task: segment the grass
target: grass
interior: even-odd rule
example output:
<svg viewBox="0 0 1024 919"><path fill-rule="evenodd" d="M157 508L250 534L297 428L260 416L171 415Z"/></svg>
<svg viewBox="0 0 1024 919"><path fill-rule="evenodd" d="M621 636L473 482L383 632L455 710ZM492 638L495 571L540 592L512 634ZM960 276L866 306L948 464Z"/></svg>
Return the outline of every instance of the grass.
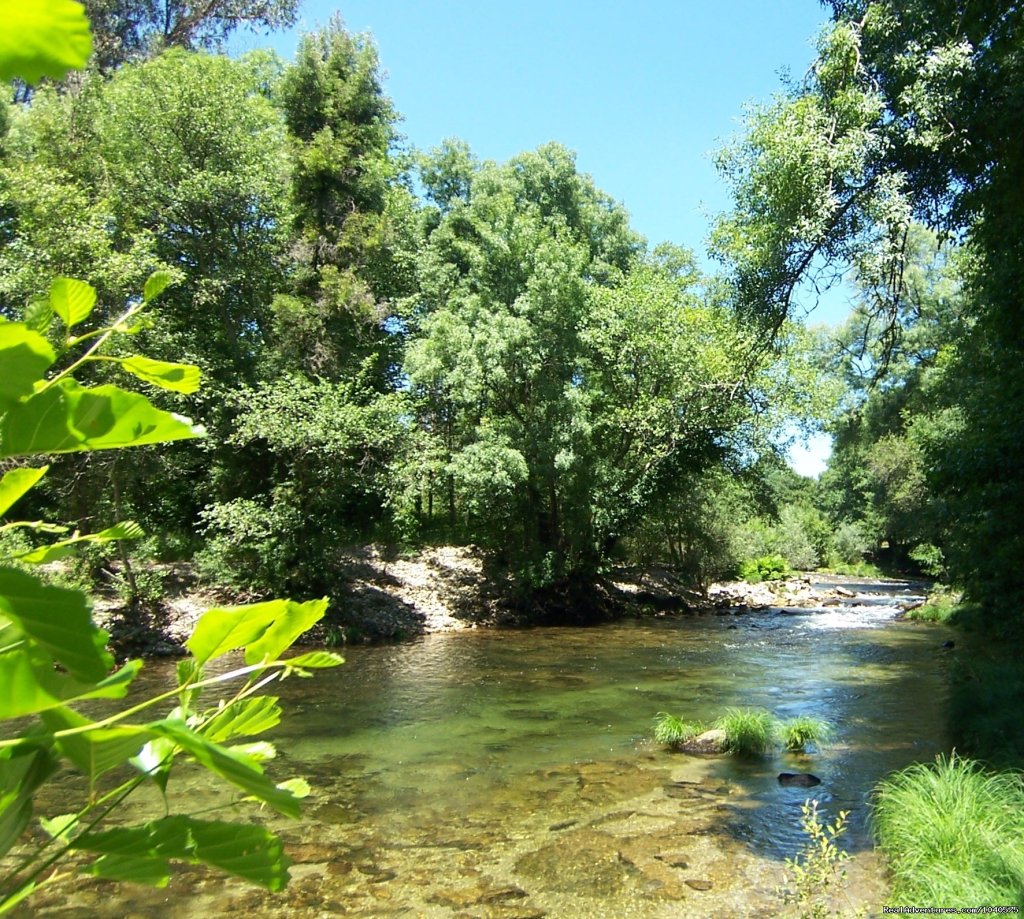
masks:
<svg viewBox="0 0 1024 919"><path fill-rule="evenodd" d="M828 743L831 737L831 727L827 722L806 715L796 717L779 724L779 729L785 749L790 752L803 752L809 745L819 749Z"/></svg>
<svg viewBox="0 0 1024 919"><path fill-rule="evenodd" d="M704 730L704 726L698 722L688 722L666 712L659 712L655 718L654 729L655 741L673 748L677 748L699 734Z"/></svg>
<svg viewBox="0 0 1024 919"><path fill-rule="evenodd" d="M935 585L929 592L925 603L921 606L907 612L906 618L919 621L937 622L948 623L957 612L960 606L962 598L959 593L943 585Z"/></svg>
<svg viewBox="0 0 1024 919"><path fill-rule="evenodd" d="M730 708L716 721L716 727L725 732L724 748L728 751L741 756L763 754L775 745L777 734L777 721L766 710Z"/></svg>
<svg viewBox="0 0 1024 919"><path fill-rule="evenodd" d="M871 816L879 846L888 857L893 883L890 905L940 904L951 907L990 904L1024 907L1024 778L1018 772L987 772L976 762L954 755L938 758L934 764L915 764L886 778L875 789Z"/></svg>

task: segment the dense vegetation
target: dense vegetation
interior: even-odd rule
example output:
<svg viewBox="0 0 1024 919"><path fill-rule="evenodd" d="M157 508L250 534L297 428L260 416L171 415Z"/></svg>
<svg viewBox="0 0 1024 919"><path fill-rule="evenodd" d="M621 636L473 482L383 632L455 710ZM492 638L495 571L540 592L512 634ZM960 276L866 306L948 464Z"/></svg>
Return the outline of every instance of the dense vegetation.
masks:
<svg viewBox="0 0 1024 919"><path fill-rule="evenodd" d="M631 229L627 212L576 168L573 153L554 143L501 162L481 162L455 138L428 152L403 147L371 39L349 34L339 19L303 38L293 63L261 51L234 60L217 52L234 27L293 24L295 1L178 4L89 1L96 48L89 69L14 67L13 103L0 111L0 314L29 384L0 383L4 414L40 388L108 387L126 369L153 386L147 405L163 419L186 414L210 434L166 450L135 439L131 452L7 447L2 472L23 476L15 457L46 457L48 473L18 493L20 518L60 520L84 537L80 574L117 570L133 615L148 595L147 563L189 559L207 580L264 596L337 594L343 587L341 547L375 540L396 546L445 541L478 546L519 597L583 607L611 564L667 562L700 588L727 574L762 580L821 566L853 571L869 562L932 575L965 597L952 615L983 630L953 702L963 748L994 761L1023 755L1010 701L1024 681L1015 653L1024 634L1024 436L1024 363L1020 292L1024 285L1024 67L1021 10L996 0L828 0L833 17L807 78L749 116L744 136L719 156L735 202L711 232L720 275L703 275L693 254L672 244L651 245ZM857 291L858 308L836 336L804 328L794 317L801 283L826 283L842 272ZM780 457L784 432L818 421L835 435L835 453L819 483L794 475ZM35 358L96 339L105 347L58 387ZM28 556L47 540L45 527L0 529L3 557ZM54 278L79 278L96 294L94 307L64 317ZM119 317L151 277L163 278L159 305L128 325ZM171 385L153 367L198 367L204 386ZM130 518L148 535L131 544L103 536Z"/></svg>

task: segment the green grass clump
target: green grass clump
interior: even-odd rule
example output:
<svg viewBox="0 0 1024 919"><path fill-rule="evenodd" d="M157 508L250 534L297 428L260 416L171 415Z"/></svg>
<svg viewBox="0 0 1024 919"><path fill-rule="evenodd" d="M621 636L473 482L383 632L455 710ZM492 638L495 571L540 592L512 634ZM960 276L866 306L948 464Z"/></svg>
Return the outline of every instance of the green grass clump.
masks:
<svg viewBox="0 0 1024 919"><path fill-rule="evenodd" d="M958 610L962 601L962 594L942 585L937 585L929 591L925 604L906 613L906 618L920 621L941 622L948 623Z"/></svg>
<svg viewBox="0 0 1024 919"><path fill-rule="evenodd" d="M654 734L656 742L675 748L680 746L699 734L704 730L703 725L698 722L687 722L666 712L659 712L655 718L654 727Z"/></svg>
<svg viewBox="0 0 1024 919"><path fill-rule="evenodd" d="M819 749L830 741L831 733L831 727L827 722L808 716L798 716L779 724L779 729L785 749L790 752L803 752L809 745Z"/></svg>
<svg viewBox="0 0 1024 919"><path fill-rule="evenodd" d="M725 732L724 748L734 754L746 756L765 753L775 744L777 733L777 723L770 713L763 710L732 708L727 710L716 722L716 727Z"/></svg>
<svg viewBox="0 0 1024 919"><path fill-rule="evenodd" d="M1017 772L988 773L977 763L954 754L947 758L939 756L934 764L916 764L889 776L875 788L872 819L879 846L888 858L894 887L889 905L942 904L948 906L992 904L1024 906L1024 778Z"/></svg>

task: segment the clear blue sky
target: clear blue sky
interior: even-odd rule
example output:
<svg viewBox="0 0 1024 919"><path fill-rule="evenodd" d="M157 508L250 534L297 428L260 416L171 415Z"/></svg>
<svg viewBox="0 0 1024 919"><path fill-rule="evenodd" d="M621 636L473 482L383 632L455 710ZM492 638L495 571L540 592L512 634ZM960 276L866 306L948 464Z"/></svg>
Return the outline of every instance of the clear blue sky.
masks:
<svg viewBox="0 0 1024 919"><path fill-rule="evenodd" d="M501 160L554 139L577 152L578 167L631 212L633 226L653 244L666 239L704 253L710 215L728 208L727 190L713 168L712 153L740 130L744 104L767 100L783 87L780 72L801 78L814 56L813 40L828 17L818 0L635 0L631 3L602 0L522 0L513 4L475 0L355 0L342 4L305 0L297 30L270 36L239 35L231 44L234 51L271 44L288 60L293 57L299 33L324 24L339 11L350 31L371 33L378 47L387 91L404 119L400 128L411 145L425 150L452 136L464 138L479 158ZM839 321L847 310L845 295L833 295L811 317L812 321Z"/></svg>

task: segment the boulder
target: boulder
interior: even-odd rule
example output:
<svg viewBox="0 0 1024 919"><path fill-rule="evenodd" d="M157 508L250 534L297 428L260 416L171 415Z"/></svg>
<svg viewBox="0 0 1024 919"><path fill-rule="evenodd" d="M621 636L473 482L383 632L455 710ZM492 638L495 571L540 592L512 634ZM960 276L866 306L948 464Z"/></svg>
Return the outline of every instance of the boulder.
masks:
<svg viewBox="0 0 1024 919"><path fill-rule="evenodd" d="M811 773L793 773L783 772L778 775L778 780L781 785L788 787L813 787L821 784L821 779Z"/></svg>
<svg viewBox="0 0 1024 919"><path fill-rule="evenodd" d="M682 752L701 754L719 754L725 752L725 743L726 735L724 731L719 729L714 729L702 732L685 743L681 744L679 748Z"/></svg>

